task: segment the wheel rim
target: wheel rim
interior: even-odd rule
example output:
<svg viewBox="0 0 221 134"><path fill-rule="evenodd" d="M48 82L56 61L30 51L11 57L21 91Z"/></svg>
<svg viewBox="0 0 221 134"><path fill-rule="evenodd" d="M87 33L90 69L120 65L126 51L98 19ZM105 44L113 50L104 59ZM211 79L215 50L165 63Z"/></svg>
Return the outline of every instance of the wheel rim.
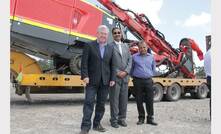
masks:
<svg viewBox="0 0 221 134"><path fill-rule="evenodd" d="M206 84L202 84L197 88L199 88L198 91L198 98L206 98L208 93L208 88Z"/></svg>
<svg viewBox="0 0 221 134"><path fill-rule="evenodd" d="M200 91L200 94L204 95L206 92L206 90L203 86Z"/></svg>
<svg viewBox="0 0 221 134"><path fill-rule="evenodd" d="M79 56L76 58L77 68L80 69L81 67L81 56Z"/></svg>
<svg viewBox="0 0 221 134"><path fill-rule="evenodd" d="M178 92L176 87L172 87L171 90L171 95L175 97L176 97Z"/></svg>
<svg viewBox="0 0 221 134"><path fill-rule="evenodd" d="M79 55L75 55L70 61L70 69L73 74L80 74L81 66L81 55L77 54Z"/></svg>
<svg viewBox="0 0 221 134"><path fill-rule="evenodd" d="M166 96L167 100L172 101L176 101L180 98L181 94L181 87L177 84L175 83L173 84L168 88Z"/></svg>

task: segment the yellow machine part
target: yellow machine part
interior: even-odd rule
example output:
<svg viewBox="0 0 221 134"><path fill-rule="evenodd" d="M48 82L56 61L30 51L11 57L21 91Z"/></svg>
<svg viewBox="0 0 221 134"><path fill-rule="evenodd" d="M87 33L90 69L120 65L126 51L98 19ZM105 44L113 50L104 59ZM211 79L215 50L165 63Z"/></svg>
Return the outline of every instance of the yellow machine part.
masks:
<svg viewBox="0 0 221 134"><path fill-rule="evenodd" d="M18 51L11 50L10 57L10 67L11 71L18 74L19 73L22 71L23 74L41 74L42 72L42 71L39 65L36 60L25 54L21 52L16 52Z"/></svg>
<svg viewBox="0 0 221 134"><path fill-rule="evenodd" d="M26 86L47 86L52 87L50 86L63 87L81 87L85 86L82 80L81 80L79 75L70 75L52 74L25 74L24 73L23 78L20 84Z"/></svg>
<svg viewBox="0 0 221 134"><path fill-rule="evenodd" d="M165 78L155 77L154 79L153 77L153 82L155 83L159 83L163 86L170 86L174 83L177 83L182 86L198 86L202 84L202 83L206 83L206 79L193 79L177 78ZM132 79L130 79L129 83L129 87L132 87L133 86Z"/></svg>

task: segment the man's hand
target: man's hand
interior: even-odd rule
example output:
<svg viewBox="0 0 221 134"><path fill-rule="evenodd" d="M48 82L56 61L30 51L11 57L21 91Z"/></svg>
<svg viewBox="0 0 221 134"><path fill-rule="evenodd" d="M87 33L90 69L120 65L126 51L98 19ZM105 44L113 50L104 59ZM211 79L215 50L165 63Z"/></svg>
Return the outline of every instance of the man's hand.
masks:
<svg viewBox="0 0 221 134"><path fill-rule="evenodd" d="M117 74L117 76L121 78L122 80L127 74L127 72L123 71L119 71Z"/></svg>
<svg viewBox="0 0 221 134"><path fill-rule="evenodd" d="M110 86L111 87L115 85L115 81L110 81L109 87Z"/></svg>
<svg viewBox="0 0 221 134"><path fill-rule="evenodd" d="M83 82L87 84L89 83L89 78L87 77L83 79Z"/></svg>
<svg viewBox="0 0 221 134"><path fill-rule="evenodd" d="M127 74L127 72L123 71L121 71L121 77L124 78Z"/></svg>

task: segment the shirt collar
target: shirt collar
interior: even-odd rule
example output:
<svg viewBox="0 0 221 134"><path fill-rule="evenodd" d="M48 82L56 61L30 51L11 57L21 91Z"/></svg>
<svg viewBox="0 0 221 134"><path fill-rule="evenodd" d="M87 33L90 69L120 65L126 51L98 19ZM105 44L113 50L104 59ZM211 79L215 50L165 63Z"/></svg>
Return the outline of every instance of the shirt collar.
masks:
<svg viewBox="0 0 221 134"><path fill-rule="evenodd" d="M138 54L140 56L150 56L151 54L147 52L145 55L141 55L139 51Z"/></svg>
<svg viewBox="0 0 221 134"><path fill-rule="evenodd" d="M120 41L119 42L115 41L114 40L115 44L119 45L123 43Z"/></svg>
<svg viewBox="0 0 221 134"><path fill-rule="evenodd" d="M98 45L101 47L103 47L107 45L107 43L101 44L97 41Z"/></svg>

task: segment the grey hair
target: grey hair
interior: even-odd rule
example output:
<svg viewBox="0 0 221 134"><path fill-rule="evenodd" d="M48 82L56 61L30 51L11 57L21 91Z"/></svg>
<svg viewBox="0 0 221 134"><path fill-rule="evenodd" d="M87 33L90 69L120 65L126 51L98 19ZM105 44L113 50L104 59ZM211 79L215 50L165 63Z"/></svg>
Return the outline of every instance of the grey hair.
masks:
<svg viewBox="0 0 221 134"><path fill-rule="evenodd" d="M138 46L143 45L141 44L149 45L143 40L142 40L138 42Z"/></svg>
<svg viewBox="0 0 221 134"><path fill-rule="evenodd" d="M101 25L97 28L97 32L101 32L102 29L106 29L109 34L109 28L105 25Z"/></svg>

